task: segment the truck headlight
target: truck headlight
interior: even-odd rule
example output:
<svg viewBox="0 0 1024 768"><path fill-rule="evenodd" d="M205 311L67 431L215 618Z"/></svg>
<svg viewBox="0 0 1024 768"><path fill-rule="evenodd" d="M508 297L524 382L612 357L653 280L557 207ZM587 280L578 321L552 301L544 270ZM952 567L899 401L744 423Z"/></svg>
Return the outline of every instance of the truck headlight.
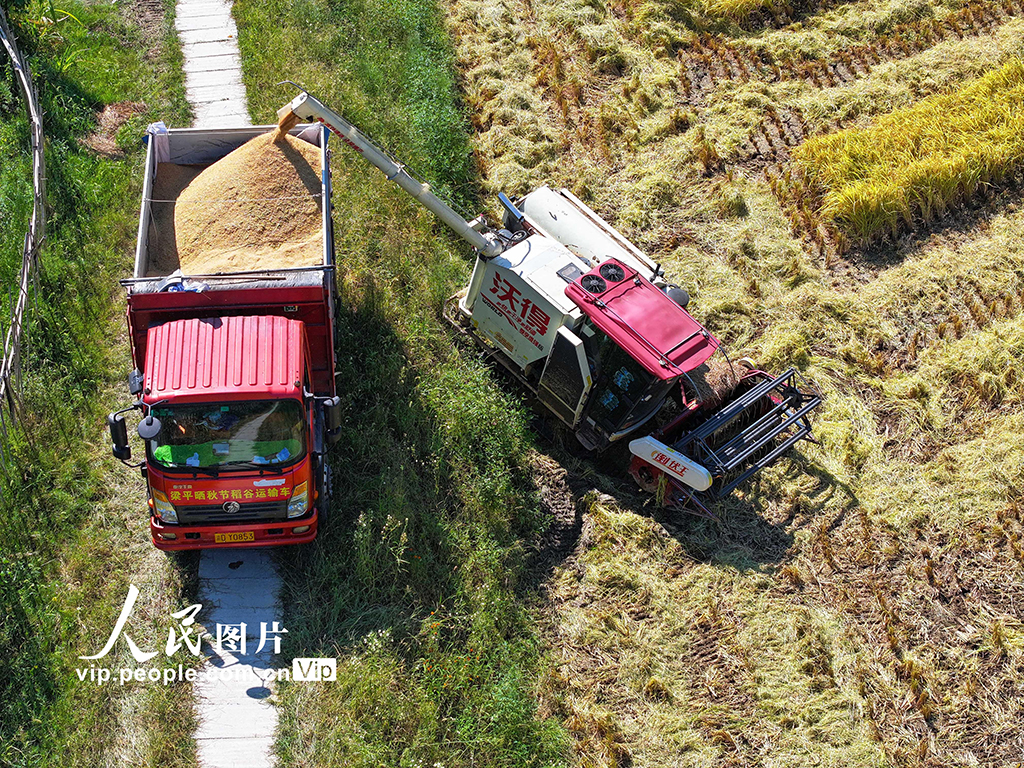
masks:
<svg viewBox="0 0 1024 768"><path fill-rule="evenodd" d="M295 487L290 501L287 508L287 518L293 518L305 514L308 508L308 501L307 482L303 482Z"/></svg>
<svg viewBox="0 0 1024 768"><path fill-rule="evenodd" d="M153 490L154 509L156 514L162 521L170 523L177 523L178 521L176 510L163 492L157 490Z"/></svg>

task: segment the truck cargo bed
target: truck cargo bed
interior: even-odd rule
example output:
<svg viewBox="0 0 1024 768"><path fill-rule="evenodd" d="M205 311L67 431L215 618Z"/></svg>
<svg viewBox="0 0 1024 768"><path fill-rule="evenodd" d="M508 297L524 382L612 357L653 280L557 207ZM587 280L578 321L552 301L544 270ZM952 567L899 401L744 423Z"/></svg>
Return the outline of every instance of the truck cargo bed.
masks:
<svg viewBox="0 0 1024 768"><path fill-rule="evenodd" d="M128 320L135 366L142 371L145 360L146 332L151 325L183 318L207 318L240 315L282 315L305 322L313 367L314 388L318 394L334 391L333 374L334 365L333 322L336 298L328 152L328 131L320 125L298 125L289 132L319 147L320 207L322 218L320 241L307 266L240 270L210 274L182 274L181 269L171 271L156 256L160 238L174 235L166 230L168 216L155 213L154 200L173 200L198 173L251 139L275 129L275 125L224 129L158 129L149 133L142 203L133 278L121 281L128 293Z"/></svg>
<svg viewBox="0 0 1024 768"><path fill-rule="evenodd" d="M175 201L192 180L208 167L252 139L274 130L274 125L227 129L167 129L151 131L148 137L148 147L133 280L141 290L154 290L151 279L168 277L178 270L174 225ZM327 144L328 131L320 125L295 126L289 134L319 148L320 167L315 170L320 179L319 189L310 190L318 197L321 216L321 238L315 251L280 263L259 264L258 271L308 267L329 267L333 265L333 241L330 214L330 178ZM233 269L208 273L201 276L248 273L253 271L251 266L244 269ZM163 288L158 280L156 291Z"/></svg>

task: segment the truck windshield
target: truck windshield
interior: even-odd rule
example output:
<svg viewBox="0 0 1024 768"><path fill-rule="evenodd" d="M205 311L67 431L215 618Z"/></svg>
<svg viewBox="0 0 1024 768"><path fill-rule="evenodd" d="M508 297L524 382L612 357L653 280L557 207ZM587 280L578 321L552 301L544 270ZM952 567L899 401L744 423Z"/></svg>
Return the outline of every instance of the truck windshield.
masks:
<svg viewBox="0 0 1024 768"><path fill-rule="evenodd" d="M203 404L155 407L152 413L161 421L161 429L157 437L149 442L150 455L158 465L172 469L220 469L266 467L273 468L292 463L305 455L306 448L304 416L301 404L293 400L243 401L224 404Z"/></svg>

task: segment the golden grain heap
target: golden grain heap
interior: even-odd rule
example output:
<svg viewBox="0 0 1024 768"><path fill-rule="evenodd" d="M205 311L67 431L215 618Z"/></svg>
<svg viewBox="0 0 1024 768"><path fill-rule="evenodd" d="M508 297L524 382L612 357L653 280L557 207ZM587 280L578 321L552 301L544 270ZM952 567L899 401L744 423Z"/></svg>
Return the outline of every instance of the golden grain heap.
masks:
<svg viewBox="0 0 1024 768"><path fill-rule="evenodd" d="M176 202L155 205L159 235L152 270L161 275L179 268L186 274L210 274L258 269L310 266L317 264L321 257L319 148L288 135L276 142L274 132L256 137L191 178L176 167L161 163L153 199L172 199ZM161 208L173 208L173 227L168 211ZM176 196L174 186L183 190Z"/></svg>

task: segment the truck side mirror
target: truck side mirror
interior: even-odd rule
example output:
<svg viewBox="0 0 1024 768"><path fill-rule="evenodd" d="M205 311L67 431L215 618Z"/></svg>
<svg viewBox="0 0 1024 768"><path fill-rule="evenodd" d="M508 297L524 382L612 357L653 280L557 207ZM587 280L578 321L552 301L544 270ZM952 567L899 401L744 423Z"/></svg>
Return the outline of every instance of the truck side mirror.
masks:
<svg viewBox="0 0 1024 768"><path fill-rule="evenodd" d="M113 413L108 416L108 427L110 434L112 446L112 452L115 458L125 461L130 460L131 456L131 450L128 444L127 426L122 415Z"/></svg>
<svg viewBox="0 0 1024 768"><path fill-rule="evenodd" d="M150 413L138 424L138 433L141 439L148 441L155 438L159 433L162 426L161 422Z"/></svg>
<svg viewBox="0 0 1024 768"><path fill-rule="evenodd" d="M325 401L323 405L326 428L326 440L329 445L334 445L340 438L340 430L342 414L342 405L340 397L336 396Z"/></svg>

